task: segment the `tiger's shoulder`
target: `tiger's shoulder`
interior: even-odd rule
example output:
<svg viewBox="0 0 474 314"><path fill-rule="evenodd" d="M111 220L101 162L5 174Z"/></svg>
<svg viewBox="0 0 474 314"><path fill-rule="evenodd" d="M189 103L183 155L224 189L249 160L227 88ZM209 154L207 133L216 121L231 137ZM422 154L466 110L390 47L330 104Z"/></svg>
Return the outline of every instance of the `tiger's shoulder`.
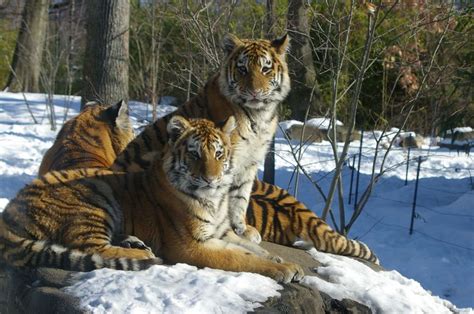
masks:
<svg viewBox="0 0 474 314"><path fill-rule="evenodd" d="M96 168L107 168L112 164L116 157L127 145L134 137L134 132L129 117L128 105L123 101L121 101L116 104L111 106L105 106L93 103L89 105L77 116L66 122L59 132L53 145L46 153L41 163L39 171L40 176L49 171L91 167Z"/></svg>

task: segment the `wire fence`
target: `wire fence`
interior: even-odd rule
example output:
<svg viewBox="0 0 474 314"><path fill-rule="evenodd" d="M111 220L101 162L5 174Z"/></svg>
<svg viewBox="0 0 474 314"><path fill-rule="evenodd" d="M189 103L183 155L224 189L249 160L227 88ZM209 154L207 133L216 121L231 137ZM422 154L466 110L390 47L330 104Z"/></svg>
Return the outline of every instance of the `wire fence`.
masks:
<svg viewBox="0 0 474 314"><path fill-rule="evenodd" d="M403 167L405 171L405 186L413 186L413 197L411 201L392 199L373 194L370 197L400 204L405 207L411 208L411 214L409 226L401 226L382 222L383 218L381 218L359 238L363 237L372 230L378 224L394 226L407 230L410 235L414 233L428 239L474 252L474 249L465 246L441 239L424 231L416 230L415 219L423 219L423 210L435 215L468 219L474 219L474 214L444 212L422 202L427 199L419 198L418 193L430 191L440 194L458 197L464 195L474 195L474 180L472 175L474 162L467 166L447 166L442 164L443 159L447 160L460 155L459 151L452 153L448 151L440 154L439 150L427 149L396 148L392 147L391 150L404 150L404 160L394 164L386 166L379 179L378 186L390 181L385 179L385 173ZM351 170L342 172L342 176L345 181L350 176L349 192L346 200L356 208L359 198L361 167L361 160L373 161L376 151L380 159L384 159L384 154L387 150L383 147L363 147L363 140L355 153L356 147L351 147L352 153L347 155L343 165ZM455 191L447 186L443 185L439 187L425 186L420 178L426 178L426 171L431 173L439 172L441 177L443 172L466 172L472 186L463 191ZM335 163L334 157L330 157L309 162L303 164L299 161L301 167L330 163ZM327 169L327 165L323 175L315 178L314 182L319 183L334 173L337 168ZM283 160L292 165L291 159L275 152ZM469 152L461 152L471 159ZM293 147L285 153L295 152ZM432 163L425 163L431 159L437 159ZM415 174L415 180L408 180Z"/></svg>

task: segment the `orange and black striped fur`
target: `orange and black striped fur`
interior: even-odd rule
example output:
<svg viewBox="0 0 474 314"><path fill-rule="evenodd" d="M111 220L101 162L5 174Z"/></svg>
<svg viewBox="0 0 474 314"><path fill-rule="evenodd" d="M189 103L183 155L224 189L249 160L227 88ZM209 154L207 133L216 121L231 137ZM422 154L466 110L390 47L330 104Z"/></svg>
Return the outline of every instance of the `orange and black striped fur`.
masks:
<svg viewBox="0 0 474 314"><path fill-rule="evenodd" d="M52 147L48 150L43 158L39 171L40 176L49 171L82 168L107 168L112 164L116 157L127 145L134 137L132 125L129 119L128 106L123 100L116 104L108 107L102 106L95 103L88 103L80 114L66 122L61 129Z"/></svg>
<svg viewBox="0 0 474 314"><path fill-rule="evenodd" d="M253 183L259 163L264 159L269 143L273 136L277 125L277 107L287 95L290 89L290 83L286 61L286 52L289 42L288 35L272 41L264 40L243 40L229 34L224 41L226 58L219 72L211 78L197 96L180 107L174 112L150 125L119 155L111 169L119 171L140 171L149 167L152 160L157 156L161 156L165 151L164 147L168 140L166 130L166 123L176 114L191 118L205 118L217 123L233 115L236 119L236 128L231 137L233 151L230 162L234 170L232 183L228 192L232 206L229 211L232 226L238 234L244 234L247 229L245 222L245 214L248 204ZM259 235L256 236L254 240L259 241Z"/></svg>
<svg viewBox="0 0 474 314"><path fill-rule="evenodd" d="M155 161L147 171L132 173L114 173L107 170L85 169L50 172L23 188L4 210L0 222L0 251L3 259L14 266L50 266L75 270L89 270L102 267L125 269L142 269L161 262L149 251L111 245L116 234L131 234L141 239L158 255L170 263L184 262L201 267L210 267L233 271L246 271L259 273L283 282L302 279L303 273L298 264L284 263L257 245L236 235L231 228L227 211L221 210L228 201L228 185L232 183L231 154L229 135L236 122L231 118L219 130L208 120L187 120L176 115L168 124L169 140L163 157ZM85 177L80 179L81 171Z"/></svg>
<svg viewBox="0 0 474 314"><path fill-rule="evenodd" d="M291 246L298 239L302 240L314 246L318 251L360 258L374 263L379 265L379 261L375 254L362 242L349 239L334 231L325 221L318 217L302 203L296 199L285 190L270 184L256 180L253 187L249 205L247 209L246 219L248 224L254 226L260 233L264 240L284 245Z"/></svg>
<svg viewBox="0 0 474 314"><path fill-rule="evenodd" d="M216 122L223 121L233 114L236 118L237 127L231 138L233 150L231 163L234 168L234 176L230 191L230 202L234 207L231 211L231 224L238 234L245 228L244 236L256 242L262 240L253 227L263 233L264 239L281 244L290 244L290 232L296 232L295 236L310 239L318 249L331 253L362 257L374 261L374 255L365 245L337 235L330 227L285 191L277 187L260 182L250 195L258 165L264 158L268 142L273 135L277 121L275 108L285 97L290 89L287 66L285 60L285 52L288 46L288 38L285 36L272 42L264 40L241 40L230 35L224 42L227 57L219 73L213 76L197 96L178 108L176 112L159 119L144 129L117 158L112 166L113 170L134 172L147 169L153 159L164 154L167 141L166 124L175 113L187 117L203 117ZM292 200L288 205L285 198L275 203L274 193L264 197L269 190L283 191ZM248 219L246 228L242 221L248 205L254 211L254 216L261 219ZM273 219L273 213L277 213L281 220ZM268 234L268 230L274 230L278 235ZM295 228L299 224L304 224L303 228ZM260 223L265 219L265 229ZM278 233L280 226L283 231ZM282 238L279 234L287 236Z"/></svg>

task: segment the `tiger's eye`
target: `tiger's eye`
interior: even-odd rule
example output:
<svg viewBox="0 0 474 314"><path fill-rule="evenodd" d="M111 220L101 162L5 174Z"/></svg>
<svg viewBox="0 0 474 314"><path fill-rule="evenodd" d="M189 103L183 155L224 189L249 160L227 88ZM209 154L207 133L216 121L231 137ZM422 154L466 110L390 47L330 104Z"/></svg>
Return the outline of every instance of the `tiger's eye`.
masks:
<svg viewBox="0 0 474 314"><path fill-rule="evenodd" d="M247 70L245 66L238 66L238 68L237 66L238 70L240 73L245 75L247 72Z"/></svg>
<svg viewBox="0 0 474 314"><path fill-rule="evenodd" d="M216 151L215 156L217 160L220 160L222 158L223 154L223 152L221 151Z"/></svg>
<svg viewBox="0 0 474 314"><path fill-rule="evenodd" d="M272 69L269 67L263 67L262 69L262 73L266 74Z"/></svg>
<svg viewBox="0 0 474 314"><path fill-rule="evenodd" d="M192 159L197 160L200 158L199 154L195 151L188 151L188 154Z"/></svg>

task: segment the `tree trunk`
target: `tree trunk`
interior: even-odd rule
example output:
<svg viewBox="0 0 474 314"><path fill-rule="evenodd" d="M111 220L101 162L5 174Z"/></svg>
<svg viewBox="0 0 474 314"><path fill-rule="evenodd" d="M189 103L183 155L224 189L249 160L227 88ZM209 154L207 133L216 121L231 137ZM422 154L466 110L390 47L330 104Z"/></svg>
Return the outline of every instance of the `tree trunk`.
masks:
<svg viewBox="0 0 474 314"><path fill-rule="evenodd" d="M39 92L40 90L39 82L43 52L44 48L46 29L47 29L49 0L27 0L23 9L21 25L12 61L9 77L5 87L12 91Z"/></svg>
<svg viewBox="0 0 474 314"><path fill-rule="evenodd" d="M310 30L308 20L307 5L304 0L288 0L287 26L291 40L291 49L288 59L291 82L292 82L292 88L287 100L290 106L292 113L292 118L303 121L308 107L310 105L310 114L316 107L316 103L319 98L319 91L316 84L316 74L313 63L312 50L309 40L309 34Z"/></svg>
<svg viewBox="0 0 474 314"><path fill-rule="evenodd" d="M129 73L128 65L129 63L129 30L130 4L128 0L103 0L99 1L91 0L86 1L87 9L87 40L83 71L82 107L87 101L99 101L107 104L111 104L123 99L128 101Z"/></svg>
<svg viewBox="0 0 474 314"><path fill-rule="evenodd" d="M264 163L264 167L263 180L264 181L271 184L275 184L275 139L274 136L269 146L269 150L266 155ZM276 18L275 4L273 0L266 0L266 13L265 34L267 38L271 40L275 38L274 26Z"/></svg>

